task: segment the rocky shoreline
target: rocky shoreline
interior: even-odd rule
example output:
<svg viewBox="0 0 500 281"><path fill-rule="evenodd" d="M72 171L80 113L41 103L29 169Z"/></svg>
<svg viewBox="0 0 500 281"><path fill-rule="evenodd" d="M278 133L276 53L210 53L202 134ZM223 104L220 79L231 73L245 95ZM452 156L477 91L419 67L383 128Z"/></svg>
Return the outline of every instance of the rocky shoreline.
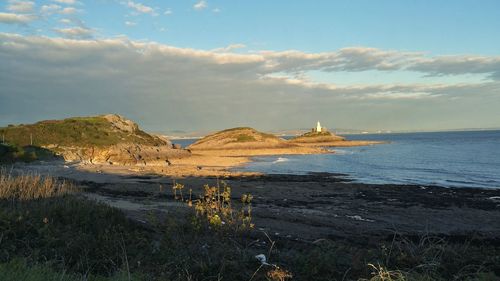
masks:
<svg viewBox="0 0 500 281"><path fill-rule="evenodd" d="M249 193L253 195L253 218L257 228L276 236L307 241L338 238L350 240L366 240L375 241L387 239L396 233L408 236L436 235L451 237L479 237L490 240L500 240L500 190L472 188L447 188L435 186L400 185L389 184L383 185L353 183L340 174L318 173L303 175L229 175L225 177L202 176L194 177L174 177L142 172L116 173L86 171L72 167L53 167L50 171L52 175L73 180L83 187L84 194L88 197L121 209L130 217L139 221L144 221L148 213L152 211L165 215L185 214L192 211L187 205L174 200L171 188L173 180L185 185L187 190L192 189L194 196L202 194L204 184L215 185L220 180L224 180L232 189L233 202L238 202L242 194ZM30 167L41 173L49 171L39 165Z"/></svg>

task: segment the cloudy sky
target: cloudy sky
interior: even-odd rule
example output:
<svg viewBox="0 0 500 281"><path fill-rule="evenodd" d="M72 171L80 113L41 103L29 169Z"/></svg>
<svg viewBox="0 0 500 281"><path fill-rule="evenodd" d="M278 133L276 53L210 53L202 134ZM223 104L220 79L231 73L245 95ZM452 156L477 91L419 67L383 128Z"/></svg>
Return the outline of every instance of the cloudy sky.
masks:
<svg viewBox="0 0 500 281"><path fill-rule="evenodd" d="M207 0L203 1L125 0L0 0L0 126L15 123L30 123L38 120L109 113L118 113L136 121L145 129L158 132L212 130L245 125L265 130L309 128L318 120L328 127L368 130L437 130L467 128L500 128L500 1L402 1L398 0L334 1L261 1Z"/></svg>

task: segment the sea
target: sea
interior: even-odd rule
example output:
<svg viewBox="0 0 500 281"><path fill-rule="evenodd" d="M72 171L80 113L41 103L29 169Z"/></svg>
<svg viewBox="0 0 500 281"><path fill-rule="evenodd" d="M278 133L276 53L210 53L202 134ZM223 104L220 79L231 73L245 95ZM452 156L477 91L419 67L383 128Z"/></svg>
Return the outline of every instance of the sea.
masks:
<svg viewBox="0 0 500 281"><path fill-rule="evenodd" d="M339 173L356 182L375 184L397 184L430 185L449 187L461 187L500 188L500 130L477 131L429 132L343 135L349 140L366 140L383 141L388 143L379 145L339 148L331 148L335 153L331 154L311 155L283 155L252 157L253 161L244 166L233 169L239 171L260 172L270 174L305 174L317 172ZM196 140L173 141L185 146Z"/></svg>

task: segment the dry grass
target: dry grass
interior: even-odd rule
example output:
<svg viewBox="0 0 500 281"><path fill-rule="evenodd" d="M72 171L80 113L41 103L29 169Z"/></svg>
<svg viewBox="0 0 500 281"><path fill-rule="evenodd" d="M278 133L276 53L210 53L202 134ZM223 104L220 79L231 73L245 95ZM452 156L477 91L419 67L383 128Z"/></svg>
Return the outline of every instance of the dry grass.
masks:
<svg viewBox="0 0 500 281"><path fill-rule="evenodd" d="M387 269L380 265L376 266L372 264L368 264L372 269L372 278L369 279L369 281L403 281L407 280L402 272L398 271L399 270L392 271Z"/></svg>
<svg viewBox="0 0 500 281"><path fill-rule="evenodd" d="M413 264L417 264L414 269L417 271L426 273L431 272L439 268L441 264L443 256L448 246L446 240L441 237L430 235L424 235L417 241L411 241L409 238L401 237L395 245L398 251L406 253L406 259L413 261Z"/></svg>
<svg viewBox="0 0 500 281"><path fill-rule="evenodd" d="M50 176L44 176L37 174L28 174L30 173L15 176L10 172L4 169L0 169L0 199L6 199L29 200L62 196L76 191L77 189L70 182L58 180Z"/></svg>

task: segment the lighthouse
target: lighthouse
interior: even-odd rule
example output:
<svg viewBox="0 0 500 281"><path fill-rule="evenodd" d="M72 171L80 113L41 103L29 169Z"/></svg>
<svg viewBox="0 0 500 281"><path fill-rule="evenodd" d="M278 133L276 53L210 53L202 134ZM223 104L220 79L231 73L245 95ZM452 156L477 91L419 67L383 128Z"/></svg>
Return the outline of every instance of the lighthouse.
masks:
<svg viewBox="0 0 500 281"><path fill-rule="evenodd" d="M316 128L316 132L322 132L322 128L319 121L318 120Z"/></svg>

